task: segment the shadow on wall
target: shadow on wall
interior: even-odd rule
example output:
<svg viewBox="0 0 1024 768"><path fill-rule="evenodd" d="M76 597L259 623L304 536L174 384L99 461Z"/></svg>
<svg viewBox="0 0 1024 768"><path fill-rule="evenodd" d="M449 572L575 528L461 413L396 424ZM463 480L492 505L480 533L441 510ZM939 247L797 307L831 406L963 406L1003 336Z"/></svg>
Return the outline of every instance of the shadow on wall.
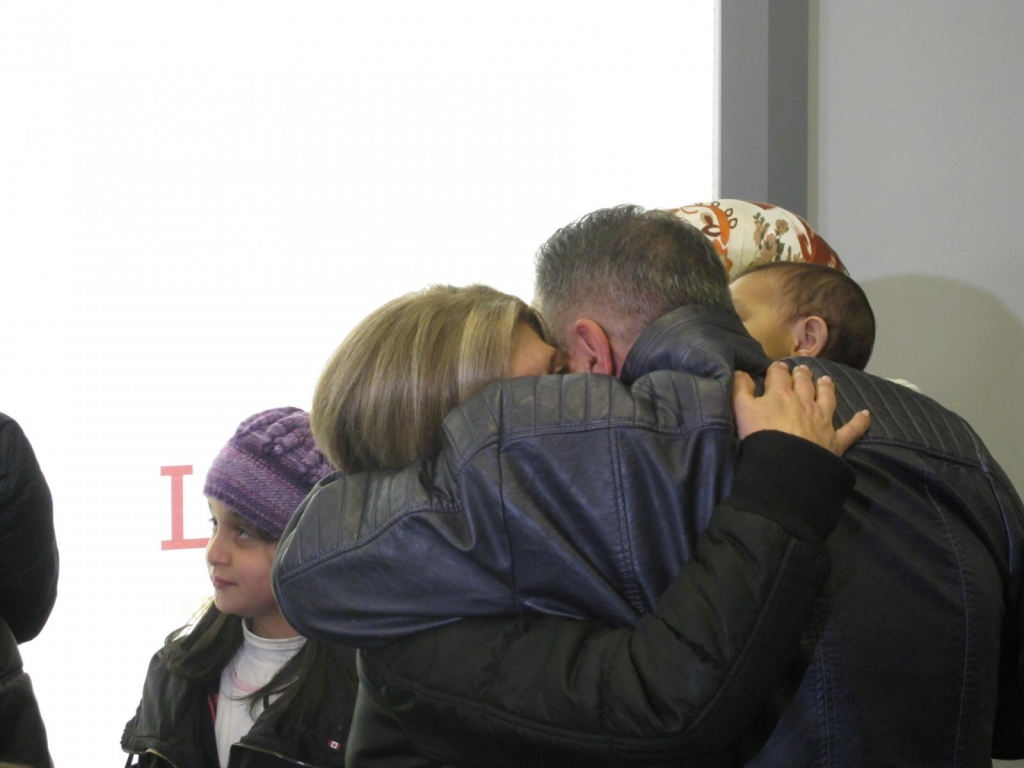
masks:
<svg viewBox="0 0 1024 768"><path fill-rule="evenodd" d="M981 436L1020 494L1024 494L1024 321L988 292L966 283L932 275L902 275L861 283L875 312L877 327L876 341L868 372L881 376L907 379L917 385L924 393L967 419Z"/></svg>

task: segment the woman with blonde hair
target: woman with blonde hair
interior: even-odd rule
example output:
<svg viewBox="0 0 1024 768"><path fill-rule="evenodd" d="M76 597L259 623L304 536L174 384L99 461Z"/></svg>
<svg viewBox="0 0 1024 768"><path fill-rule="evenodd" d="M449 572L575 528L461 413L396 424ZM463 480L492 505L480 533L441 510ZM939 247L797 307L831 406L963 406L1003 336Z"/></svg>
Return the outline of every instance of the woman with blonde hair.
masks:
<svg viewBox="0 0 1024 768"><path fill-rule="evenodd" d="M419 458L436 454L441 447L443 418L454 408L496 379L564 372L563 358L547 341L547 332L541 315L518 298L480 284L464 287L438 285L394 299L366 317L346 338L329 359L315 389L310 423L317 442L334 466L349 473L382 468L403 468Z"/></svg>
<svg viewBox="0 0 1024 768"><path fill-rule="evenodd" d="M824 541L835 527L855 476L838 455L868 426L834 430L835 392L828 379L815 386L809 369L774 364L765 380L765 396L755 399L753 379L737 373L734 406L741 445L730 496L716 503L707 534L693 535L701 555L665 574L664 596L616 593L617 584L630 581L633 560L619 542L638 543L640 559L673 552L697 517L675 476L648 468L656 457L675 467L697 419L687 405L694 378L659 370L628 386L608 376L574 376L488 383L495 379L560 372L563 358L546 340L542 319L523 302L488 288L439 286L392 301L366 318L334 352L318 382L311 414L315 440L340 472L319 485L300 506L281 541L273 585L284 616L314 636L361 647L360 685L345 759L350 766L466 764L579 763L575 751L599 764L607 744L624 765L651 742L668 745L659 757L712 753L732 745L791 658L829 568ZM718 418L703 446L735 452L733 426ZM633 539L649 519L676 521L675 536ZM555 592L578 601L555 615L597 618L614 626L530 614L551 613ZM515 721L511 737L494 724ZM534 739L535 727L555 742ZM718 717L710 732L699 724Z"/></svg>

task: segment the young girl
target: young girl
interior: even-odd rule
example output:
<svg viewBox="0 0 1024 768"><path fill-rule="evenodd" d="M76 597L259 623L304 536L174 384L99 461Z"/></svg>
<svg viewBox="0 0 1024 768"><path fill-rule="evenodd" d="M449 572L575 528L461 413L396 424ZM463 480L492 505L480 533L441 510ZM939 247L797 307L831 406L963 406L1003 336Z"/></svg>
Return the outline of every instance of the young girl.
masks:
<svg viewBox="0 0 1024 768"><path fill-rule="evenodd" d="M121 744L135 765L215 768L289 765L342 766L357 686L353 650L301 638L285 621L271 592L271 568L279 539L294 510L315 484L332 469L313 442L307 413L295 408L276 408L246 418L212 464L203 487L211 510L212 534L205 553L215 595L194 624L174 630L151 661L137 715L127 724Z"/></svg>

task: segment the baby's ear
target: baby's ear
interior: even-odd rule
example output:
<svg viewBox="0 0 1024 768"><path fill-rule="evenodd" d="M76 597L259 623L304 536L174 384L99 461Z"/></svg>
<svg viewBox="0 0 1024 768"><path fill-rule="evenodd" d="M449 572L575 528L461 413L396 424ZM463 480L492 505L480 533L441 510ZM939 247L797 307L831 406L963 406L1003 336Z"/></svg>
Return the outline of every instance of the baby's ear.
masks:
<svg viewBox="0 0 1024 768"><path fill-rule="evenodd" d="M796 347L792 355L796 356L818 357L827 343L829 330L827 324L824 319L818 316L809 316L800 319L793 325L792 330L795 339Z"/></svg>

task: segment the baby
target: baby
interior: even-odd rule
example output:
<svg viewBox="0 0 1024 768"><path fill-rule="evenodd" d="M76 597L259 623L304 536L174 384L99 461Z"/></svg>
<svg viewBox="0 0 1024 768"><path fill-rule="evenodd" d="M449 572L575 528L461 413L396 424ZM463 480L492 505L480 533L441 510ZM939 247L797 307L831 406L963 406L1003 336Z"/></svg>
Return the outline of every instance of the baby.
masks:
<svg viewBox="0 0 1024 768"><path fill-rule="evenodd" d="M868 300L860 286L840 270L828 266L792 261L768 262L751 268L730 283L734 306L749 334L761 344L767 356L774 359L796 356L820 357L863 370L868 363L875 339L875 319Z"/></svg>

